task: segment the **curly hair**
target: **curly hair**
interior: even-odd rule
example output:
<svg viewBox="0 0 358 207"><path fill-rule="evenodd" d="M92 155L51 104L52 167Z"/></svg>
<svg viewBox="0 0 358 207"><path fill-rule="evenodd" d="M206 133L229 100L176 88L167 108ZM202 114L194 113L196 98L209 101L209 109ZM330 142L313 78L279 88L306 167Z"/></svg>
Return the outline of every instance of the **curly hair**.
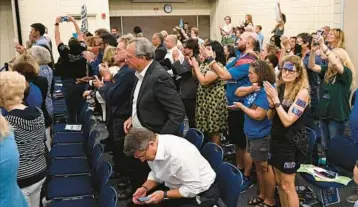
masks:
<svg viewBox="0 0 358 207"><path fill-rule="evenodd" d="M250 62L250 67L252 67L257 75L258 76L258 80L257 83L261 86L263 86L263 82L266 81L271 82L269 83L274 84L276 79L275 71L274 70L266 61L262 60L257 60L251 63Z"/></svg>
<svg viewBox="0 0 358 207"><path fill-rule="evenodd" d="M294 86L291 90L286 93L288 94L284 96L284 100L286 100L292 103L295 99L300 90L305 89L309 90L310 92L310 87L309 85L307 72L300 57L299 57L295 55L294 55L286 57L283 61L283 63L288 62L292 63L295 67L298 74L300 74L296 78L294 82ZM280 93L280 89L283 84L285 84L285 83L282 78L282 72L283 70L281 69L278 76L277 81L277 87L278 93Z"/></svg>
<svg viewBox="0 0 358 207"><path fill-rule="evenodd" d="M26 83L25 77L17 72L11 71L7 71L5 72L1 72L0 79L0 107L4 107L8 105L18 104L22 103L22 101L24 97L24 93L27 86Z"/></svg>

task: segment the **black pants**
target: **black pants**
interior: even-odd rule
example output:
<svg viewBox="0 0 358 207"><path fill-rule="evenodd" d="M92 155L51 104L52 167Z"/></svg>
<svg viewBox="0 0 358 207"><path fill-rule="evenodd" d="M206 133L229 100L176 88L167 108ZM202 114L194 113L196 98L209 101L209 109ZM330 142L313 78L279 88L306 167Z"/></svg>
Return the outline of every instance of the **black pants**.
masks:
<svg viewBox="0 0 358 207"><path fill-rule="evenodd" d="M155 205L147 205L145 206L156 207L212 207L217 204L220 195L219 190L218 184L216 182L212 184L212 185L208 190L201 193L198 196L193 198L189 198L171 199L164 201L162 203ZM158 190L168 190L168 188L162 186L158 188L160 189ZM132 203L128 205L129 207L134 206L139 206ZM198 203L197 198L200 200L200 204Z"/></svg>
<svg viewBox="0 0 358 207"><path fill-rule="evenodd" d="M70 78L68 79L64 79L63 82L64 96L66 104L67 110L67 123L70 124L75 124L79 123L79 116L82 109L85 103L85 100L82 95L85 90L87 85L85 84L76 84L74 78Z"/></svg>
<svg viewBox="0 0 358 207"><path fill-rule="evenodd" d="M245 116L244 112L240 110L234 111L229 110L228 115L228 131L229 135L228 138L232 144L234 144L240 148L241 149L245 149L246 147L246 137L244 131L244 116Z"/></svg>
<svg viewBox="0 0 358 207"><path fill-rule="evenodd" d="M195 119L196 103L196 99L182 99L182 101L183 101L186 112L187 118L188 116L189 123L189 127L191 128L195 128Z"/></svg>
<svg viewBox="0 0 358 207"><path fill-rule="evenodd" d="M128 162L129 158L125 155L123 151L124 147L124 141L125 135L123 127L124 123L126 119L124 118L113 118L111 122L112 126L112 136L110 140L111 142L111 148L113 153L113 157L114 165L116 169L116 172L120 173L121 175L126 176L128 175L128 170L129 164Z"/></svg>

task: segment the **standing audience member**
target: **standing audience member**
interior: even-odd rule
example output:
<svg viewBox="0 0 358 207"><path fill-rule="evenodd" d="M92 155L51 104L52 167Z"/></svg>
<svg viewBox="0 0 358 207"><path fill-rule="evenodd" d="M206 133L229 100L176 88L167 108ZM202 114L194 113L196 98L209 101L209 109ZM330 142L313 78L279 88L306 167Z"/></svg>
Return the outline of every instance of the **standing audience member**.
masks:
<svg viewBox="0 0 358 207"><path fill-rule="evenodd" d="M222 38L221 42L223 46L228 45L232 45L233 43L232 35L233 31L233 27L231 23L231 18L230 16L226 16L224 19L225 21L225 25L223 27L219 27Z"/></svg>
<svg viewBox="0 0 358 207"><path fill-rule="evenodd" d="M155 33L152 38L152 43L155 49L155 59L156 61L160 61L164 59L165 55L167 54L167 50L165 46L164 45L164 40L165 40L164 36L160 33Z"/></svg>
<svg viewBox="0 0 358 207"><path fill-rule="evenodd" d="M269 82L265 81L264 85L269 104L268 118L272 120L271 138L270 145L270 153L269 164L273 166L276 181L280 198L281 206L294 207L299 206L299 201L295 185L295 177L297 170L300 166L300 163L307 161L308 149L308 139L303 117L306 113L306 108L309 104L310 100L309 93L309 85L306 71L300 57L296 56L289 56L283 60L283 66L278 77L276 90Z"/></svg>
<svg viewBox="0 0 358 207"><path fill-rule="evenodd" d="M19 152L14 138L14 134L12 129L8 122L0 113L0 207L29 207L17 183L17 176L19 165ZM0 85L2 85L2 79L0 76Z"/></svg>
<svg viewBox="0 0 358 207"><path fill-rule="evenodd" d="M317 114L320 120L320 126L322 133L322 141L321 143L324 150L328 149L329 140L337 136L343 137L346 124L349 118L350 112L350 106L349 102L350 98L351 90L354 86L354 73L355 69L351 61L349 56L345 50L341 48L336 48L331 50L326 46L322 37L316 36L312 43L312 47L309 62L310 69L318 73L323 81L323 90L319 101L317 105ZM328 58L328 66L322 64L322 66L315 64L315 57L319 47ZM319 46L314 45L315 42L319 43Z"/></svg>
<svg viewBox="0 0 358 207"><path fill-rule="evenodd" d="M250 199L248 203L250 205L257 205L262 204L265 206L274 206L275 202L274 198L275 184L273 171L271 166L268 165L270 135L272 122L267 117L267 112L269 109L269 105L265 91L262 83L267 80L272 86L275 82L276 78L273 68L266 62L262 60L258 60L250 64L249 75L250 85L240 87L236 90L235 94L240 97L245 97L244 102L234 102L233 107L242 110L245 114L244 131L247 138L247 150L256 167L257 179L259 187L259 195L255 198Z"/></svg>
<svg viewBox="0 0 358 207"><path fill-rule="evenodd" d="M132 203L139 205L155 204L151 206L165 206L169 207L184 206L212 207L216 204L219 197L219 192L218 185L215 181L216 175L208 162L200 153L195 146L183 138L172 135L161 135L144 128L135 128L130 130L129 134L125 137L124 152L129 156L133 156L143 162L148 162L151 169L146 181L137 189L133 195ZM141 202L137 199L145 196L149 197L149 201ZM162 182L164 185L161 190L157 188Z"/></svg>
<svg viewBox="0 0 358 207"><path fill-rule="evenodd" d="M115 38L116 36L116 40L117 39L121 36L118 28L116 27L112 27L111 29L111 33Z"/></svg>
<svg viewBox="0 0 358 207"><path fill-rule="evenodd" d="M226 65L227 64L233 61L236 57L235 48L231 45L225 45L224 48L224 52L226 61Z"/></svg>
<svg viewBox="0 0 358 207"><path fill-rule="evenodd" d="M136 26L133 28L134 36L137 37L143 37L142 29L138 26Z"/></svg>
<svg viewBox="0 0 358 207"><path fill-rule="evenodd" d="M26 106L21 103L23 99L26 86L26 82L25 77L16 72L5 72L0 75L0 107L3 107L9 112L5 117L14 130L15 139L20 157L20 163L17 176L17 182L27 202L30 207L36 207L40 206L40 194L42 186L45 181L47 174L46 152L45 139L45 123L42 111L38 108L30 106Z"/></svg>
<svg viewBox="0 0 358 207"><path fill-rule="evenodd" d="M172 66L173 73L180 76L179 83L179 92L185 108L186 114L188 118L189 122L189 128L196 128L195 122L196 104L196 98L197 94L198 82L193 76L192 71L192 67L189 62L191 58L195 58L199 62L199 46L197 40L193 39L188 39L184 44L184 54L186 57L182 65L180 62L180 56L179 51L175 50L172 52L174 62Z"/></svg>
<svg viewBox="0 0 358 207"><path fill-rule="evenodd" d="M233 67L227 69L218 64L213 61L211 67L220 79L227 81L226 90L226 97L228 101L228 105L233 105L233 102L243 102L244 98L235 96L235 92L238 87L244 86L250 83L248 78L249 70L249 64L255 61L257 58L254 51L256 41L248 31L242 34L238 43L238 49L241 53ZM232 109L228 109L228 131L229 135L228 138L232 143L236 145L236 165L240 170L244 171L244 182L242 188L241 187L242 192L246 191L248 188L253 186L253 181L251 178L251 173L252 161L249 154L246 150L246 137L244 131L244 113L242 110ZM205 59L210 59L211 54L206 51L202 47L202 54Z"/></svg>
<svg viewBox="0 0 358 207"><path fill-rule="evenodd" d="M245 22L243 24L244 27L250 26L248 25L254 26L252 18L252 15L251 14L247 14L246 16L245 14Z"/></svg>
<svg viewBox="0 0 358 207"><path fill-rule="evenodd" d="M82 55L83 52L86 51L86 47L81 31L73 17L69 17L69 22L73 23L75 28L78 35L78 39L72 38L69 41L68 46L63 43L60 36L60 30L59 26L61 22L61 17L57 17L55 25L55 39L58 50L60 56L60 60L57 65L56 70L60 71L61 77L63 81L64 96L65 98L67 110L67 124L74 124L78 123L79 119L79 115L81 110L85 103L85 101L82 96L82 95L86 88L86 84L76 84L77 79L80 79L87 76L87 64L86 60Z"/></svg>
<svg viewBox="0 0 358 207"><path fill-rule="evenodd" d="M277 3L278 8L279 12L279 20L277 20L277 24L276 25L271 32L272 33L274 34L275 42L276 46L278 47L282 46L278 43L280 43L280 39L281 37L284 33L286 20L286 16L281 10L280 3Z"/></svg>
<svg viewBox="0 0 358 207"><path fill-rule="evenodd" d="M196 59L193 57L188 61L193 68L193 75L198 80L199 84L197 92L196 110L195 119L196 128L203 132L208 140L209 141L219 144L221 143L221 135L227 128L227 113L226 106L227 104L225 96L225 84L214 71L212 67L213 64L217 64L223 68L226 62L223 48L219 42L215 41L210 43L206 46L211 53L206 56L201 52L200 55L207 59L199 65ZM206 50L200 50L206 53Z"/></svg>
<svg viewBox="0 0 358 207"><path fill-rule="evenodd" d="M263 46L264 39L264 35L262 33L262 26L260 25L256 25L255 30L256 33L258 37L258 41L260 45L260 51L262 50Z"/></svg>

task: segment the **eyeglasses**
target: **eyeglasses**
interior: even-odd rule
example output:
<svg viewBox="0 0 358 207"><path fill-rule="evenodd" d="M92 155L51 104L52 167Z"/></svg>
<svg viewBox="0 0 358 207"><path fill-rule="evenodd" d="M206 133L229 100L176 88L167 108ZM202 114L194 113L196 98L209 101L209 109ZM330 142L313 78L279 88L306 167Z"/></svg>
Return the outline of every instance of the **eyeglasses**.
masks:
<svg viewBox="0 0 358 207"><path fill-rule="evenodd" d="M292 70L284 68L282 68L282 73L295 74L293 73L298 72L296 70Z"/></svg>

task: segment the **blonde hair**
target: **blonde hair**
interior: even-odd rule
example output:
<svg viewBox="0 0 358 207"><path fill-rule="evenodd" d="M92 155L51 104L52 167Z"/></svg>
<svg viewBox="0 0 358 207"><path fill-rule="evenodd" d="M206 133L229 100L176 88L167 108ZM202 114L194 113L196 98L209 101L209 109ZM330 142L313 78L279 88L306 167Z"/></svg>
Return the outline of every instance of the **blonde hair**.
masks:
<svg viewBox="0 0 358 207"><path fill-rule="evenodd" d="M37 61L38 65L46 65L50 63L51 61L51 55L49 51L45 48L40 46L35 46L37 45L33 46L32 46L30 50L32 55L35 59Z"/></svg>
<svg viewBox="0 0 358 207"><path fill-rule="evenodd" d="M109 68L110 67L115 66L115 62L114 58L116 50L116 47L111 46L107 46L104 52L102 63L107 62Z"/></svg>
<svg viewBox="0 0 358 207"><path fill-rule="evenodd" d="M0 79L0 106L2 107L10 105L18 104L22 103L24 97L24 93L26 88L26 82L25 77L17 72L9 71L5 71L7 72L1 72Z"/></svg>
<svg viewBox="0 0 358 207"><path fill-rule="evenodd" d="M26 77L26 80L31 81L39 74L40 69L39 65L34 57L30 54L27 53L29 52L25 52L25 53L21 55L15 59L13 65L12 70L18 72Z"/></svg>
<svg viewBox="0 0 358 207"><path fill-rule="evenodd" d="M341 29L337 28L334 28L330 30L331 33L332 31L336 40L336 42L334 45L330 45L335 48L340 48L345 49L345 35L343 31Z"/></svg>
<svg viewBox="0 0 358 207"><path fill-rule="evenodd" d="M351 89L354 89L355 85L355 68L348 54L345 49L340 48L331 49L333 54L338 56L343 66L344 66L350 69L352 73L352 80ZM324 79L325 83L328 83L333 80L336 75L337 75L337 71L332 68L333 66L332 64L328 64L328 69L325 75Z"/></svg>
<svg viewBox="0 0 358 207"><path fill-rule="evenodd" d="M0 114L0 141L8 135L10 134L10 128L9 124L5 118L3 117L1 113Z"/></svg>
<svg viewBox="0 0 358 207"><path fill-rule="evenodd" d="M283 61L283 63L288 62L292 63L295 67L298 74L300 74L296 77L294 85L291 91L287 92L287 96L284 96L284 100L289 101L287 102L293 103L298 93L303 89L310 91L310 89L307 72L300 57L299 57L295 55L294 55L286 57ZM277 89L279 94L280 92L280 86L286 83L282 80L282 72L283 70L281 69L278 76L277 83ZM310 103L310 98L309 101Z"/></svg>

